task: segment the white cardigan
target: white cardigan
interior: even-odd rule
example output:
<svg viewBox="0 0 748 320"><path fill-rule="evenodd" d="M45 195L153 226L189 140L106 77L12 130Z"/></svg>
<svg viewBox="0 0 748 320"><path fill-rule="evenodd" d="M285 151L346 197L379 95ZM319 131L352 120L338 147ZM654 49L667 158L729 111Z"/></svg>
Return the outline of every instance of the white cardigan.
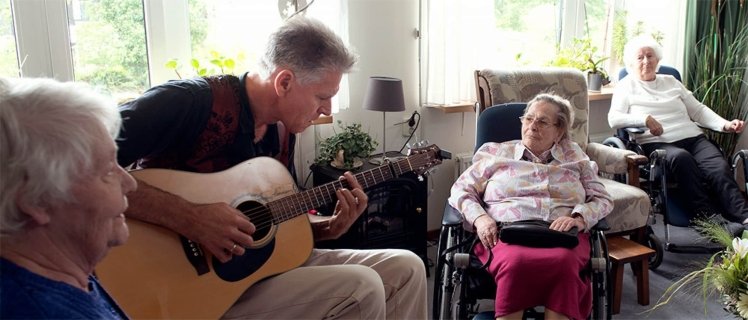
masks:
<svg viewBox="0 0 748 320"><path fill-rule="evenodd" d="M614 129L629 127L646 127L645 121L650 115L662 125L663 133L659 136L652 135L648 130L636 137L638 143L673 142L696 136L703 133L701 129L695 122L704 127L717 131L722 131L727 121L695 98L691 92L672 76L657 74L654 81L642 81L631 75L619 81L615 88L611 101L610 111L608 115L609 126Z"/></svg>

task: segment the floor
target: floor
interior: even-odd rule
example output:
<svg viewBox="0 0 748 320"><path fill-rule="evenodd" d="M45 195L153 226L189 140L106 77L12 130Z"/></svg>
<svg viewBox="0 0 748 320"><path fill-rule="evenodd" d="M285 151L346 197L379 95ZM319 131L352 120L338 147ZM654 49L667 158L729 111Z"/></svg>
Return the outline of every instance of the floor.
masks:
<svg viewBox="0 0 748 320"><path fill-rule="evenodd" d="M690 254L672 253L666 251L661 265L655 270L650 270L650 303L647 307L639 305L636 301L636 290L635 281L631 268L627 267L624 274L624 283L622 295L621 312L613 317L613 319L736 319L723 309L717 296L713 294L704 299L697 283L681 290L667 303L659 307L655 307L665 291L676 281L686 274L704 266L711 255L707 254ZM670 227L671 243L693 243L701 241L698 234L691 229L674 227ZM657 235L664 241L664 228L659 221L653 227ZM435 244L430 242L428 252L430 261L434 261L436 254ZM433 291L433 267L432 265L429 280L429 304ZM486 301L486 308L491 308L491 301Z"/></svg>

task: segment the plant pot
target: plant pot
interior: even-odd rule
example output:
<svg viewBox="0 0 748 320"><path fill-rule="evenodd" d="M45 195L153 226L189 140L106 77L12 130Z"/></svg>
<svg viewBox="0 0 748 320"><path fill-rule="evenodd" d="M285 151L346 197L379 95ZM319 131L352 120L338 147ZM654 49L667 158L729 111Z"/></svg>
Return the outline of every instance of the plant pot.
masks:
<svg viewBox="0 0 748 320"><path fill-rule="evenodd" d="M345 153L343 149L340 149L336 154L336 156L330 163L331 166L338 169L342 169L349 170L357 168L362 166L363 162L360 158L356 157L353 158L353 161L349 161L348 165L345 161L344 154Z"/></svg>
<svg viewBox="0 0 748 320"><path fill-rule="evenodd" d="M595 92L599 92L601 91L602 83L602 75L599 73L588 73L587 76L587 82L588 90L591 91Z"/></svg>

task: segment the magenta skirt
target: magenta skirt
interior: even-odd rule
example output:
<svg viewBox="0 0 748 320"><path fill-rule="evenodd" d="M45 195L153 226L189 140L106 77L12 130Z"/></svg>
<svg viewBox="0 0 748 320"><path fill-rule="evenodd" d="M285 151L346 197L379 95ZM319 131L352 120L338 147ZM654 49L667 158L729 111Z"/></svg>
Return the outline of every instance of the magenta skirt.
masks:
<svg viewBox="0 0 748 320"><path fill-rule="evenodd" d="M574 249L558 248L533 248L507 244L500 242L492 249L493 259L487 269L496 281L497 287L495 302L495 317L503 316L532 307L541 306L562 314L572 319L585 319L591 314L592 302L591 283L588 276L579 277L587 266L590 256L589 233L578 233L579 243ZM488 259L488 251L479 241L472 252L485 264Z"/></svg>

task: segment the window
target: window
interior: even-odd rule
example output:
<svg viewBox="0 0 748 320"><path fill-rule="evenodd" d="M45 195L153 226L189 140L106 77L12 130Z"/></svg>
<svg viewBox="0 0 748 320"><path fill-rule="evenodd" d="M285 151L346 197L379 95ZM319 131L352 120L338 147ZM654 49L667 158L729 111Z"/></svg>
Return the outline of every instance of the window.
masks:
<svg viewBox="0 0 748 320"><path fill-rule="evenodd" d="M14 30L10 4L10 0L0 0L0 76L13 77L18 77L19 73L18 60L16 56L16 49L15 34Z"/></svg>
<svg viewBox="0 0 748 320"><path fill-rule="evenodd" d="M180 59L185 61L195 59L199 68L211 73L229 73L240 74L253 68L264 53L266 39L283 21L283 16L287 16L289 12L281 12L278 1L214 0L188 0L190 50L190 59ZM333 30L342 30L345 25L340 20L341 2L328 0L311 3L305 10L305 14L323 21ZM345 76L340 91L333 99L333 112L347 107L347 80ZM183 77L185 73L191 76L201 72L188 63L180 63ZM303 8L304 1L299 1L299 9ZM341 101L346 101L346 105L341 105ZM292 11L296 11L292 8L286 9ZM230 60L230 64L223 63Z"/></svg>
<svg viewBox="0 0 748 320"><path fill-rule="evenodd" d="M145 41L145 32L142 0L67 0L68 21L70 37L70 45L73 61L74 80L88 83L109 94L119 101L127 100L136 97L149 87L148 68Z"/></svg>
<svg viewBox="0 0 748 320"><path fill-rule="evenodd" d="M614 81L622 64L619 58L626 40L635 35L646 32L663 39L666 55L665 61L677 64L674 58L679 55L682 25L680 21L685 12L685 5L676 0L651 1L644 0L488 0L461 2L446 0L422 1L422 27L423 31L421 56L422 105L457 105L472 104L475 100L473 70L485 68L509 68L550 65L558 49L572 46L576 39L589 39L603 57L612 57L604 61L603 68L609 72ZM665 11L673 14L662 15Z"/></svg>
<svg viewBox="0 0 748 320"><path fill-rule="evenodd" d="M251 69L263 51L267 37L282 21L281 8L287 9L281 1L214 0L170 0L166 1L124 0L48 0L42 1L0 0L0 43L10 42L11 46L1 45L0 72L13 74L13 62L18 70L17 50L20 56L29 58L22 67L24 77L51 77L64 81L76 80L86 82L121 101L139 96L147 88L173 79L191 77L197 75L191 62L194 57L199 63L199 69L205 68L208 74L223 73L239 74ZM335 30L346 30L345 0L310 1L305 14L319 19ZM23 45L16 50L11 20L11 7L20 26L17 36ZM209 61L221 58L232 58L235 67L222 69ZM342 102L333 106L346 107L348 103L346 83L342 83L337 99ZM178 62L182 66L166 66L169 61ZM306 2L288 0L291 6L295 1L302 5ZM343 39L347 38L345 33L339 33ZM6 50L11 57L5 59Z"/></svg>

